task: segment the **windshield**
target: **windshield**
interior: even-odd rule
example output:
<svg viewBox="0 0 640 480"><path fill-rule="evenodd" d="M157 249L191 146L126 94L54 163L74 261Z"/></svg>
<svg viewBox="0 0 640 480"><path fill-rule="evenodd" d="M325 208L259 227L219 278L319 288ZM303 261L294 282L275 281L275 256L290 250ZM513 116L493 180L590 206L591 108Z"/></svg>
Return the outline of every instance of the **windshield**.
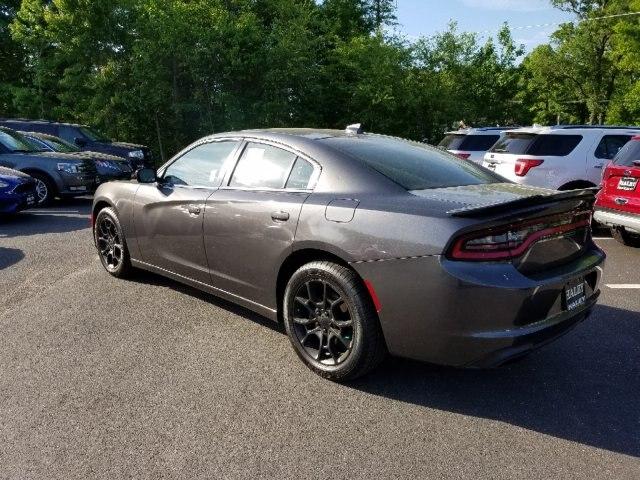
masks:
<svg viewBox="0 0 640 480"><path fill-rule="evenodd" d="M479 184L496 183L504 181L490 172L476 165L424 144L386 137L370 136L360 136L356 137L336 137L326 138L321 141L354 157L393 181L408 190L417 190Z"/></svg>
<svg viewBox="0 0 640 480"><path fill-rule="evenodd" d="M36 147L20 134L14 131L7 129L0 129L0 143L5 147L12 152L36 152L44 150L40 147Z"/></svg>
<svg viewBox="0 0 640 480"><path fill-rule="evenodd" d="M76 152L80 151L80 148L74 145L59 138L55 137L48 137L40 138L44 142L57 152L67 153Z"/></svg>
<svg viewBox="0 0 640 480"><path fill-rule="evenodd" d="M492 147L500 137L499 135L466 135L453 134L445 136L438 146L445 149L450 150L479 151L485 152Z"/></svg>
<svg viewBox="0 0 640 480"><path fill-rule="evenodd" d="M110 139L98 131L89 127L83 126L79 128L80 132L91 141L107 143L111 143L111 139Z"/></svg>

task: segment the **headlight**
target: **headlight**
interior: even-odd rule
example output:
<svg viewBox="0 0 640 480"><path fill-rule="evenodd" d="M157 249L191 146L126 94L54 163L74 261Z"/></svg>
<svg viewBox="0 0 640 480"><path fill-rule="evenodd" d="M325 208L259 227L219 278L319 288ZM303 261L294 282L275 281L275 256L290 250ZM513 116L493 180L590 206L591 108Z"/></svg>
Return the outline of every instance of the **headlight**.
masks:
<svg viewBox="0 0 640 480"><path fill-rule="evenodd" d="M144 159L144 152L141 150L135 150L129 152L128 155L130 158L143 159Z"/></svg>
<svg viewBox="0 0 640 480"><path fill-rule="evenodd" d="M77 164L67 163L58 163L56 168L60 171L65 171L63 172L74 174L79 173L78 165Z"/></svg>
<svg viewBox="0 0 640 480"><path fill-rule="evenodd" d="M0 180L0 191L3 190L8 189L11 185L7 183Z"/></svg>

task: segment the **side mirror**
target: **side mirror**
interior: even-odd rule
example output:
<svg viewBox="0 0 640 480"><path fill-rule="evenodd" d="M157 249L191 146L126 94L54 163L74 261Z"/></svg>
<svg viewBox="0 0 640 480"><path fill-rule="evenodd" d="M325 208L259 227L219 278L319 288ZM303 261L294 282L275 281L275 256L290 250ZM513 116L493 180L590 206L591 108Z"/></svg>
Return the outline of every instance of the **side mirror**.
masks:
<svg viewBox="0 0 640 480"><path fill-rule="evenodd" d="M87 144L86 139L79 137L75 137L74 139L74 143L78 146L80 147L84 147Z"/></svg>
<svg viewBox="0 0 640 480"><path fill-rule="evenodd" d="M156 182L158 180L157 177L156 170L151 168L140 168L136 173L136 178L139 183L145 183L147 184Z"/></svg>
<svg viewBox="0 0 640 480"><path fill-rule="evenodd" d="M640 167L640 160L635 160L632 162L634 166L636 166Z"/></svg>

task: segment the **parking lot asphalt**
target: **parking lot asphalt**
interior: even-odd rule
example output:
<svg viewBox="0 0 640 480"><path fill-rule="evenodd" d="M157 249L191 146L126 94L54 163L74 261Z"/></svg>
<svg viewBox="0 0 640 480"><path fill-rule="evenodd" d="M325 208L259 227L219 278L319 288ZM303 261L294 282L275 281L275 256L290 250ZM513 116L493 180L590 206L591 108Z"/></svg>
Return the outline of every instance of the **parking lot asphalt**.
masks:
<svg viewBox="0 0 640 480"><path fill-rule="evenodd" d="M597 240L608 255L601 300L592 317L565 336L516 363L495 370L460 370L391 359L373 374L347 386L331 383L312 374L297 358L281 328L262 317L211 296L152 274L140 273L132 280L116 280L103 270L95 252L88 226L89 200L73 200L0 222L0 478L341 478L593 478L640 479L640 289L613 287L640 283L640 250L623 247L609 237Z"/></svg>

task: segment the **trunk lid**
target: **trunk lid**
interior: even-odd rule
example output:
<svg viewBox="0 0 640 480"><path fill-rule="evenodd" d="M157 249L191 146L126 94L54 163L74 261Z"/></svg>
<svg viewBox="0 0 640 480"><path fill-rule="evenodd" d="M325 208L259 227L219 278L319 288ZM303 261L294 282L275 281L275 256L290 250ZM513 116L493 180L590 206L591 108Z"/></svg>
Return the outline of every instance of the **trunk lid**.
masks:
<svg viewBox="0 0 640 480"><path fill-rule="evenodd" d="M448 216L472 220L469 225L455 234L446 250L448 257L455 260L476 261L511 261L523 274L531 274L557 267L573 261L585 253L592 245L590 224L591 214L595 200L595 189L576 190L561 192L506 183L498 183L422 191L413 193L434 200L438 199L449 206L447 212Z"/></svg>

